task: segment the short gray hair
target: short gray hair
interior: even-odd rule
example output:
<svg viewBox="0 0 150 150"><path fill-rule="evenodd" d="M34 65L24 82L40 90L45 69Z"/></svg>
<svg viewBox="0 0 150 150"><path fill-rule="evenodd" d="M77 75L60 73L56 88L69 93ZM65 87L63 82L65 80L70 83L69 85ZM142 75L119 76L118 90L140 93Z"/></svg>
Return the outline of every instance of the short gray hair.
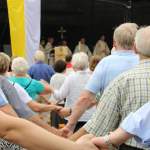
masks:
<svg viewBox="0 0 150 150"><path fill-rule="evenodd" d="M134 43L134 39L137 31L138 29L138 25L134 23L125 23L123 24L122 24L115 29L113 38L116 43L120 46L125 49L129 49L128 50L132 48L133 48Z"/></svg>
<svg viewBox="0 0 150 150"><path fill-rule="evenodd" d="M142 28L138 31L137 31L135 39L135 42L137 50L138 53L148 57L150 57L150 26L145 27Z"/></svg>
<svg viewBox="0 0 150 150"><path fill-rule="evenodd" d="M14 58L12 62L12 67L11 65L12 71L16 74L26 74L29 68L29 65L25 58L21 57L16 57L18 58Z"/></svg>
<svg viewBox="0 0 150 150"><path fill-rule="evenodd" d="M34 57L35 61L40 61L44 62L45 60L45 56L44 52L40 51L42 50L37 50L35 53Z"/></svg>
<svg viewBox="0 0 150 150"><path fill-rule="evenodd" d="M87 54L83 52L78 52L80 53L75 53L72 58L72 64L74 69L84 70L88 68L89 63Z"/></svg>

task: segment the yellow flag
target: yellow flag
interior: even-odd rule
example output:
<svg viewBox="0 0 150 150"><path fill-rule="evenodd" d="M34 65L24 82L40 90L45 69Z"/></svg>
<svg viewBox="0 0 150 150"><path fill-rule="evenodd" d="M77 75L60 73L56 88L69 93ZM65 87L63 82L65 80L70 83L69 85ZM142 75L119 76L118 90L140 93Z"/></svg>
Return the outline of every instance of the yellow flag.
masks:
<svg viewBox="0 0 150 150"><path fill-rule="evenodd" d="M11 42L12 54L14 56L20 56L25 57L26 45L26 40L25 36L26 38L25 31L25 16L24 12L25 14L24 7L24 0L7 0L8 10L9 21L10 27Z"/></svg>
<svg viewBox="0 0 150 150"><path fill-rule="evenodd" d="M8 10L9 21L10 29L11 42L12 52L13 56L19 56L24 57L28 60L29 64L32 64L33 62L33 56L35 52L35 51L39 49L40 37L40 29L41 9L41 0L7 0Z"/></svg>

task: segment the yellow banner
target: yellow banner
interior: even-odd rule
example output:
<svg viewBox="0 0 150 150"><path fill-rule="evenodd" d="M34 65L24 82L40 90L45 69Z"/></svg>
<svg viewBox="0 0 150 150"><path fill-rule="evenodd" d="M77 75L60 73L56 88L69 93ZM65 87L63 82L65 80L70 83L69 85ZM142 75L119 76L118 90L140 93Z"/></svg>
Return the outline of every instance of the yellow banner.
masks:
<svg viewBox="0 0 150 150"><path fill-rule="evenodd" d="M12 51L12 55L14 56L18 56L25 57L26 53L26 43L25 26L25 13L24 0L7 0L8 12L10 28L11 43Z"/></svg>

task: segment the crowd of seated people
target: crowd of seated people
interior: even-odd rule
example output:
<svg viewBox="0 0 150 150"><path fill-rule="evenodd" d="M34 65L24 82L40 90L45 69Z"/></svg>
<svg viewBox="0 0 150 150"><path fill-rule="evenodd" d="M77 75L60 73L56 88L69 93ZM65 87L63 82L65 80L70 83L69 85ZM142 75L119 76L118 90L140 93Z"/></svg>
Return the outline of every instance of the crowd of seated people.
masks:
<svg viewBox="0 0 150 150"><path fill-rule="evenodd" d="M0 52L0 121L0 149L9 150L51 150L110 150L116 149L123 150L145 150L150 146L149 123L150 105L149 101L150 97L150 86L149 82L150 76L150 26L139 29L135 23L125 23L120 25L115 29L113 37L113 52L109 55L93 55L80 50L81 44L85 44L83 38L76 48L76 52L72 55L66 55L64 59L55 61L54 66L46 64L44 52L38 50L35 54L35 64L30 67L26 59L22 57L16 57L11 61L10 57L4 53ZM51 125L46 123L40 115L41 111L52 115L49 118ZM38 101L44 97L44 102ZM98 45L95 51L98 54ZM101 43L100 40L97 45ZM9 69L11 66L11 73Z"/></svg>

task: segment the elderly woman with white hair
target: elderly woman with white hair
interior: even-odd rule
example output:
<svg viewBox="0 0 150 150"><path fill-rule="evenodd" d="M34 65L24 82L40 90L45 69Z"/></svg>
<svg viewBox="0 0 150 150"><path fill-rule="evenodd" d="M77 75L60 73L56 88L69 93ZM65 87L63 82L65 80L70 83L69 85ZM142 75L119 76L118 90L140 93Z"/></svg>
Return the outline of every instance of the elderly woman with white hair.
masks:
<svg viewBox="0 0 150 150"><path fill-rule="evenodd" d="M80 52L73 55L72 62L73 68L75 72L66 77L66 78L63 84L59 90L54 90L53 94L56 99L61 101L62 99L63 101L65 97L66 99L65 106L66 108L70 108L70 112L71 114L71 109L80 95L90 77L91 74L87 70L89 63L87 54L84 53L84 52ZM95 109L96 108L93 108L85 112L83 116L79 119L77 125L76 123L75 131L76 131L81 127L89 120L93 113ZM61 116L62 115L64 110L62 108L62 111L60 111ZM67 118L66 119L67 121Z"/></svg>
<svg viewBox="0 0 150 150"><path fill-rule="evenodd" d="M9 78L13 83L17 83L23 87L31 97L34 100L36 100L39 94L46 94L51 93L51 90L48 84L42 83L39 81L32 79L27 75L27 71L29 68L29 66L27 62L24 58L20 57L16 57L18 58L13 59L11 69L12 67L12 70L15 76Z"/></svg>
<svg viewBox="0 0 150 150"><path fill-rule="evenodd" d="M35 64L34 64L29 68L28 73L29 74L31 78L38 80L41 80L42 79L48 82L48 84L51 78L54 74L55 72L51 65L46 64L45 61L45 56L43 52L39 50L37 51L36 52L34 56Z"/></svg>

